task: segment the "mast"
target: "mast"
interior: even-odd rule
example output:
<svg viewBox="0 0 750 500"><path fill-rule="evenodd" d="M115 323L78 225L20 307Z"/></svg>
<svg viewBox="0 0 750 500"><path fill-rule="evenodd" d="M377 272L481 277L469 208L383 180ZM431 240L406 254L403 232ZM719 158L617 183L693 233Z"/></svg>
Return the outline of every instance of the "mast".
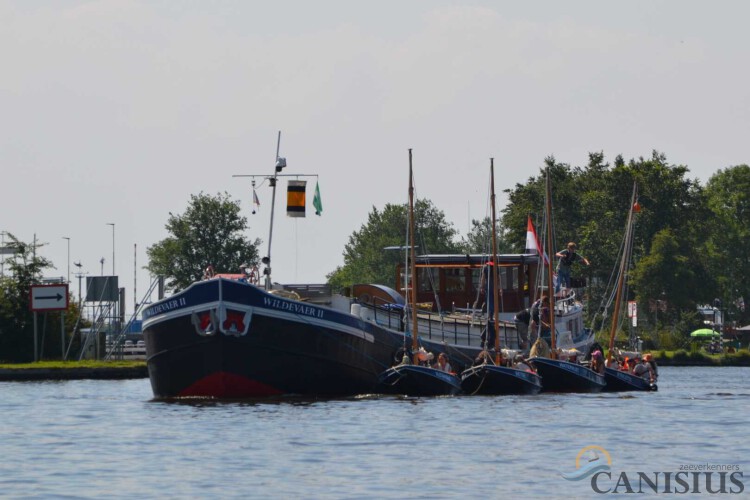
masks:
<svg viewBox="0 0 750 500"><path fill-rule="evenodd" d="M413 185L412 158L412 150L410 147L409 152L409 233L410 257L411 291L410 307L412 312L412 342L413 364L418 365L418 342L417 338L418 328L418 320L416 308L417 298L417 291L414 236L415 230L414 216Z"/></svg>
<svg viewBox="0 0 750 500"><path fill-rule="evenodd" d="M492 264L493 272L493 299L494 309L493 314L495 341L495 364L499 365L501 362L499 332L499 316L498 312L499 308L499 293L497 252L496 233L496 216L495 201L494 178L494 158L491 158L491 204L492 226L492 251L493 259Z"/></svg>
<svg viewBox="0 0 750 500"><path fill-rule="evenodd" d="M266 266L263 272L265 279L264 288L269 291L272 285L271 272L271 254L275 206L275 197L277 182L279 177L318 177L318 174L283 174L279 173L287 166L286 158L279 156L280 147L281 131L278 132L275 166L273 176L261 174L236 174L231 177L252 177L253 189L255 188L255 178L262 177L268 180L269 184L272 188L272 194L267 255L260 260Z"/></svg>
<svg viewBox="0 0 750 500"><path fill-rule="evenodd" d="M612 355L621 305L625 279L632 249L633 227L633 217L635 206L637 202L637 183L634 182L627 222L625 236L622 258L620 265L613 313L610 332L609 351L607 355L607 365L610 364Z"/></svg>
<svg viewBox="0 0 750 500"><path fill-rule="evenodd" d="M267 255L263 260L266 265L265 274L265 290L271 290L271 247L273 230L275 199L276 188L278 173L286 166L286 162L285 158L279 158L281 130L278 133L275 166L273 177L269 179L272 187L272 197L268 245Z"/></svg>
<svg viewBox="0 0 750 500"><path fill-rule="evenodd" d="M550 182L549 166L547 167L546 174L546 200L547 234L547 252L548 256L547 261L548 283L549 319L550 323L551 347L551 351L550 355L552 359L556 359L555 310L555 297L553 285L553 271L552 258L555 254L553 247L552 226L551 180Z"/></svg>

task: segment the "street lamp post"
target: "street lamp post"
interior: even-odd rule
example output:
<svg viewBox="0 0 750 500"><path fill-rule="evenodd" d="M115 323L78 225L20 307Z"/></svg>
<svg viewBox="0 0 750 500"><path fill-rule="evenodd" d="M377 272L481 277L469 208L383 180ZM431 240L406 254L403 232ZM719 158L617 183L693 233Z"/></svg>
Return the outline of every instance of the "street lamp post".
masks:
<svg viewBox="0 0 750 500"><path fill-rule="evenodd" d="M112 226L112 254L113 252L112 259L112 275L115 276L115 223L108 223L106 224Z"/></svg>
<svg viewBox="0 0 750 500"><path fill-rule="evenodd" d="M714 330L717 331L719 338L719 348L722 353L723 351L723 318L721 312L722 301L718 298L715 298L713 303L714 321Z"/></svg>
<svg viewBox="0 0 750 500"><path fill-rule="evenodd" d="M0 232L1 243L0 241L0 258L2 259L2 263L0 265L0 277L4 277L4 273L5 247L5 237L6 233L7 232L4 231Z"/></svg>
<svg viewBox="0 0 750 500"><path fill-rule="evenodd" d="M70 237L63 237L61 238L67 240L67 282L69 285L70 281Z"/></svg>
<svg viewBox="0 0 750 500"><path fill-rule="evenodd" d="M81 281L84 274L89 274L87 273L83 273L82 270L82 263L80 262L74 262L74 267L75 265L78 269L77 273L76 275L78 279L79 304L79 309L80 307L82 302Z"/></svg>

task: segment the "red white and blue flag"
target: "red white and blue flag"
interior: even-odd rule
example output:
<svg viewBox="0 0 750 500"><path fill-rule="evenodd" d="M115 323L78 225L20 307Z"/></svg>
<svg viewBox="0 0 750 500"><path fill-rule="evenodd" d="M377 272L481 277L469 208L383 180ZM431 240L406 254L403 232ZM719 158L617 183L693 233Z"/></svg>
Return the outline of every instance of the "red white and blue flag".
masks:
<svg viewBox="0 0 750 500"><path fill-rule="evenodd" d="M526 247L525 252L529 254L544 255L544 260L545 266L548 261L546 253L542 252L532 220L530 215L529 217L528 215L527 228Z"/></svg>

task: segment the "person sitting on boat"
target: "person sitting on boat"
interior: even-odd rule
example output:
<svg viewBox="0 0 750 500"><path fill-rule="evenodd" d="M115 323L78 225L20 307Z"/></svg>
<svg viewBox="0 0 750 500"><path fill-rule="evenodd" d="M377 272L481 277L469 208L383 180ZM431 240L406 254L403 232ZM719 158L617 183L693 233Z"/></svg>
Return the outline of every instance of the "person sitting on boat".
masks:
<svg viewBox="0 0 750 500"><path fill-rule="evenodd" d="M476 366L486 364L492 364L492 360L491 356L487 350L482 350L477 356L474 361L474 366Z"/></svg>
<svg viewBox="0 0 750 500"><path fill-rule="evenodd" d="M404 352L401 361L398 366L403 365L410 365L411 363L411 359L408 352Z"/></svg>
<svg viewBox="0 0 750 500"><path fill-rule="evenodd" d="M544 339L538 338L532 346L530 353L530 358L538 357L542 357L546 358L550 357L551 353L551 349L547 343Z"/></svg>
<svg viewBox="0 0 750 500"><path fill-rule="evenodd" d="M621 355L612 354L610 358L605 359L605 367L611 368L614 370L622 370L623 366L624 360Z"/></svg>
<svg viewBox="0 0 750 500"><path fill-rule="evenodd" d="M209 264L204 271L203 278L204 280L214 278L215 274L213 266Z"/></svg>
<svg viewBox="0 0 750 500"><path fill-rule="evenodd" d="M513 368L533 373L534 371L530 365L526 361L522 353L515 356Z"/></svg>
<svg viewBox="0 0 750 500"><path fill-rule="evenodd" d="M430 362L434 359L434 355L432 352L428 352L424 347L419 347L416 353L419 365L428 367L432 365Z"/></svg>
<svg viewBox="0 0 750 500"><path fill-rule="evenodd" d="M592 353L592 356L590 368L595 372L600 374L604 374L605 369L602 352L597 350Z"/></svg>
<svg viewBox="0 0 750 500"><path fill-rule="evenodd" d="M658 378L658 369L656 363L656 362L653 358L652 354L648 353L644 355L644 361L646 361L650 366L652 370L653 379L654 383Z"/></svg>
<svg viewBox="0 0 750 500"><path fill-rule="evenodd" d="M604 364L606 368L611 368L617 370L619 370L620 366L620 363L618 357L614 352L610 351L610 356L604 359Z"/></svg>
<svg viewBox="0 0 750 500"><path fill-rule="evenodd" d="M571 288L571 269L573 264L578 261L582 261L585 265L589 266L590 262L583 256L577 253L576 252L576 246L575 242L569 242L567 248L556 253L556 256L560 258L557 267L557 272L558 278L555 287L555 292L559 292L562 287Z"/></svg>
<svg viewBox="0 0 750 500"><path fill-rule="evenodd" d="M438 356L437 362L434 368L447 373L451 373L453 371L446 354L441 352Z"/></svg>
<svg viewBox="0 0 750 500"><path fill-rule="evenodd" d="M632 371L633 375L640 377L649 382L653 383L655 379L653 371L650 364L642 358L640 359L636 358L637 363Z"/></svg>
<svg viewBox="0 0 750 500"><path fill-rule="evenodd" d="M635 358L629 358L631 359L627 359L627 364L626 362L627 369L626 371L630 372L628 373L633 373L634 370L636 365L638 364L638 360Z"/></svg>

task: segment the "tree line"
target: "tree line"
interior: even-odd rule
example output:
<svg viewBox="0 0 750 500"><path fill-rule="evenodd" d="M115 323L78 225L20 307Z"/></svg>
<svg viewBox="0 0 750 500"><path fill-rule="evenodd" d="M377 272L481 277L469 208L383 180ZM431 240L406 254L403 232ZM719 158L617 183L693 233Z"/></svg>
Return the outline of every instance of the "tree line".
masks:
<svg viewBox="0 0 750 500"><path fill-rule="evenodd" d="M537 216L545 210L545 176L549 175L552 188L552 212L555 248L559 251L567 241L575 241L581 253L591 261L591 266L577 270L579 275L587 278L586 298L588 320L602 312L599 308L619 256L634 181L638 184L640 212L636 216L632 260L630 267L627 299L638 302L639 325L651 327L643 334L656 347L681 347L691 330L702 327L702 319L695 308L700 304L718 305L729 319L743 326L750 318L743 302L750 292L750 204L750 167L744 164L717 171L705 185L690 177L687 166L669 164L664 154L654 151L650 157L626 160L618 155L610 165L601 152L590 154L586 166L572 166L549 156L535 175L505 191L509 199L498 222L498 252L524 252L528 215ZM382 211L374 206L363 226L351 234L343 252L344 263L328 275L328 282L340 289L363 281L395 286L394 268L401 255L384 251L384 247L404 244L406 205L387 205ZM415 211L416 225L426 235L416 241L421 251L432 253L490 253L490 219L472 221L472 231L460 239L452 224L445 220L444 214L427 200L420 200Z"/></svg>
<svg viewBox="0 0 750 500"><path fill-rule="evenodd" d="M556 249L561 249L566 242L574 240L592 265L577 271L588 280L586 291L589 320L601 311L597 310L619 255L633 183L638 182L640 211L636 220L627 299L639 303L639 322L646 320L654 332L647 335L657 347L678 345L691 330L701 325L695 308L699 304L718 304L729 319L743 325L750 321L750 312L744 308L744 299L750 297L750 172L750 166L743 164L719 170L703 185L690 177L687 166L669 164L665 155L654 150L650 157L625 160L619 155L609 164L601 152L590 154L586 165L572 166L550 157L525 181L505 190L509 203L500 209L497 231L498 254L524 252L528 216L542 214L545 202L545 175L549 175L552 187L552 212ZM236 272L243 265L259 265L261 240L247 238L248 220L241 215L240 202L223 193L214 196L202 193L192 196L184 214L170 214L165 226L168 237L147 248L149 272L166 277L168 290L179 291L201 277L208 263L219 272ZM353 231L343 249L343 263L327 275L327 281L338 291L357 283L375 283L395 287L395 267L405 256L401 248L406 244L407 204L386 204L383 208L373 207L360 228ZM0 282L0 360L33 360L30 341L31 315L28 309L29 288L53 265L9 234L19 251L5 260L8 273ZM416 243L419 253L490 253L491 222L488 217L473 221L470 233L462 236L430 200L420 199L415 202Z"/></svg>

